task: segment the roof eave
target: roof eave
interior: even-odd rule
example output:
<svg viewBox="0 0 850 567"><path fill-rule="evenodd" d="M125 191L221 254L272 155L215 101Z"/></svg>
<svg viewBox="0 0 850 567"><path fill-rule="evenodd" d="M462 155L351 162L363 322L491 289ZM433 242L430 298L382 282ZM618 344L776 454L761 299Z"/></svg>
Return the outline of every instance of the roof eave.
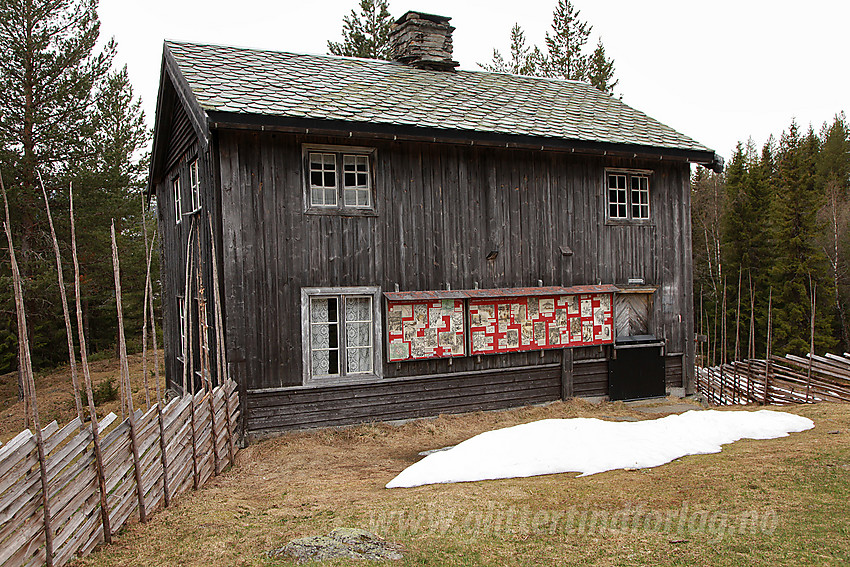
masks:
<svg viewBox="0 0 850 567"><path fill-rule="evenodd" d="M518 135L467 130L429 128L378 123L323 120L209 110L208 114L210 130L228 129L291 132L348 137L370 137L382 139L437 142L510 148L562 150L581 154L604 155L632 158L671 159L699 164L719 172L723 165L723 159L711 150L701 150L589 141L573 139Z"/></svg>

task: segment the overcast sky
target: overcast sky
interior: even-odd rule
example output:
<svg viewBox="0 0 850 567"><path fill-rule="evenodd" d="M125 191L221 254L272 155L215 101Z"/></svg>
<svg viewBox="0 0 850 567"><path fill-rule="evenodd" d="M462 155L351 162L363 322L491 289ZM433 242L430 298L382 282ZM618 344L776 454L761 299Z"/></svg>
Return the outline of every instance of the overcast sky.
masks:
<svg viewBox="0 0 850 567"><path fill-rule="evenodd" d="M736 142L751 137L761 146L770 134L779 134L795 118L804 128L811 124L817 129L841 110L850 111L850 77L846 65L850 2L839 0L786 1L716 0L707 3L681 0L573 0L583 19L593 26L592 44L601 36L609 57L615 60L618 93L623 101L717 151L728 159ZM326 41L341 39L342 16L357 5L358 0L226 0L148 0L142 4L120 0L101 0L102 35L117 39L119 63L126 63L137 95L142 97L149 125L153 123L163 39L185 40L306 53L327 53ZM410 9L453 17L455 58L464 69L478 70L477 63L489 61L494 46L507 53L510 28L518 22L531 42L542 46L557 0L466 1L452 0L390 0L390 11L395 18Z"/></svg>

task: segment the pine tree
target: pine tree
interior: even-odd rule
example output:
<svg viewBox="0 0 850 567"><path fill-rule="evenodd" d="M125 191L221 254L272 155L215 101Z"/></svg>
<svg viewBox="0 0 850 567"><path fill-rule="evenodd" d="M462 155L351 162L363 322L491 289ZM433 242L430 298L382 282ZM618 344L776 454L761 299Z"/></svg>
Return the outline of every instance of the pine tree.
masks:
<svg viewBox="0 0 850 567"><path fill-rule="evenodd" d="M110 229L111 219L115 220L122 260L122 280L125 320L129 337L141 326L146 259L141 230L141 202L149 156L144 151L151 135L146 127L140 99L134 96L126 67L109 74L97 95L92 114L94 133L86 141L88 148L85 158L73 164L62 179L61 186L66 187L73 181L75 194L75 206L78 225L87 228L78 232L81 269L86 276L82 289L88 343L93 350L106 349L113 345L117 331L112 276Z"/></svg>
<svg viewBox="0 0 850 567"><path fill-rule="evenodd" d="M89 149L84 141L94 132L90 110L94 93L107 73L114 54L114 45L110 40L100 51L96 47L100 26L96 10L97 0L0 0L0 97L0 164L8 192L15 226L11 227L20 250L19 260L26 283L25 295L30 323L30 336L35 366L54 363L61 359L65 340L56 284L56 279L38 176L40 172L49 188L55 186L55 180L73 163L83 158ZM9 295L11 290L4 287L0 294ZM54 200L58 193L51 191L49 197Z"/></svg>
<svg viewBox="0 0 850 567"><path fill-rule="evenodd" d="M614 79L614 60L607 57L600 38L596 47L590 54L586 53L586 45L593 27L579 18L580 11L575 9L570 0L559 0L553 15L551 31L546 33L545 41L546 53L534 45L527 45L524 33L517 23L512 27L510 39L511 58L507 62L498 50L494 49L490 63L479 63L479 67L492 72L508 73L576 80L587 82L606 93L611 94L618 81Z"/></svg>
<svg viewBox="0 0 850 567"><path fill-rule="evenodd" d="M581 12L575 9L569 0L559 0L553 15L552 30L546 33L545 42L547 53L542 70L546 76L581 81L586 80L589 63L589 58L584 52L585 46L592 30L591 26L579 18Z"/></svg>
<svg viewBox="0 0 850 567"><path fill-rule="evenodd" d="M360 15L352 9L349 15L343 17L342 42L327 42L329 52L333 55L390 60L390 48L389 33L393 21L388 9L387 0L360 0Z"/></svg>
<svg viewBox="0 0 850 567"><path fill-rule="evenodd" d="M519 25L515 23L511 30L510 43L510 61L506 61L498 50L494 49L491 63L479 64L481 68L491 72L538 76L542 57L537 47L527 45L525 35Z"/></svg>
<svg viewBox="0 0 850 567"><path fill-rule="evenodd" d="M32 229L40 210L36 171L46 174L54 173L70 161L81 156L84 150L83 141L91 131L91 122L88 113L93 91L109 69L114 52L114 44L110 41L100 53L94 52L100 26L96 10L97 0L0 0L0 77L3 87L0 97L0 135L13 149L6 165L13 175L7 181L24 225L24 239L30 237L27 231ZM29 242L20 244L25 248Z"/></svg>
<svg viewBox="0 0 850 567"><path fill-rule="evenodd" d="M588 61L587 83L588 82L600 90L609 94L613 94L613 89L618 84L618 80L614 80L614 60L606 57L604 47L600 38L595 48Z"/></svg>

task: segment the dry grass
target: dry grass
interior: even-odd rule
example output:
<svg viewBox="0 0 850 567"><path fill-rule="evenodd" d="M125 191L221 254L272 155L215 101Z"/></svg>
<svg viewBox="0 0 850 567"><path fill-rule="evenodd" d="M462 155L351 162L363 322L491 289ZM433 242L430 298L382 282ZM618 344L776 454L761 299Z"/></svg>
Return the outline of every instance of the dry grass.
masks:
<svg viewBox="0 0 850 567"><path fill-rule="evenodd" d="M592 404L575 399L547 406L419 420L400 425L370 424L350 428L291 433L255 444L240 452L237 466L195 493L187 493L145 525L132 524L107 547L78 562L80 566L215 565L269 566L288 563L266 558L265 552L297 537L326 533L338 526L364 527L402 544L408 549L402 566L449 565L845 565L850 556L850 404L782 408L814 419L815 429L780 439L763 441L744 440L726 447L720 455L690 456L654 469L610 472L581 478L568 474L390 490L382 486L418 458L419 451L453 445L479 432L549 417L647 418L623 403ZM630 520L591 529L592 520L631 510ZM739 530L741 514L753 510L766 528ZM688 507L681 531L674 515L668 528L660 518L683 509Z"/></svg>
<svg viewBox="0 0 850 567"><path fill-rule="evenodd" d="M55 419L61 427L76 417L76 412L69 367L65 366L49 372L38 373L35 377L39 416L42 428ZM24 417L24 403L17 399L18 386L16 372L0 375L0 442L4 443L16 435L25 428ZM112 378L117 388L120 364L117 359L106 359L90 362L90 369L93 388ZM136 409L143 408L145 403L145 394L142 373L142 354L128 355L134 405ZM99 418L111 411L120 417L121 413L119 400L100 404L97 408ZM156 386L153 376L153 355L148 353L148 381L151 403L156 400ZM165 394L162 352L160 350L161 392ZM78 376L80 387L84 389L83 382L82 369L78 363Z"/></svg>

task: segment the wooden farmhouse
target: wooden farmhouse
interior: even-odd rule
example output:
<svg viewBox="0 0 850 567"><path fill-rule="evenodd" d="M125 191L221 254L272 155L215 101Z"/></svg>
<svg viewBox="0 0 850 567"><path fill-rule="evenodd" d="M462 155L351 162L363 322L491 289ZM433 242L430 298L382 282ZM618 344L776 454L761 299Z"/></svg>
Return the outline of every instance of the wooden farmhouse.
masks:
<svg viewBox="0 0 850 567"><path fill-rule="evenodd" d="M244 433L256 437L289 428L328 426L518 406L577 396L623 399L662 395L670 389L693 390L694 340L689 177L692 163L717 169L723 164L713 151L585 83L457 69L452 58L450 18L407 12L393 28L394 62L166 41L164 48L150 180L158 204L166 365L169 385L177 390L225 371L239 384ZM221 351L227 360L221 368L213 362Z"/></svg>

